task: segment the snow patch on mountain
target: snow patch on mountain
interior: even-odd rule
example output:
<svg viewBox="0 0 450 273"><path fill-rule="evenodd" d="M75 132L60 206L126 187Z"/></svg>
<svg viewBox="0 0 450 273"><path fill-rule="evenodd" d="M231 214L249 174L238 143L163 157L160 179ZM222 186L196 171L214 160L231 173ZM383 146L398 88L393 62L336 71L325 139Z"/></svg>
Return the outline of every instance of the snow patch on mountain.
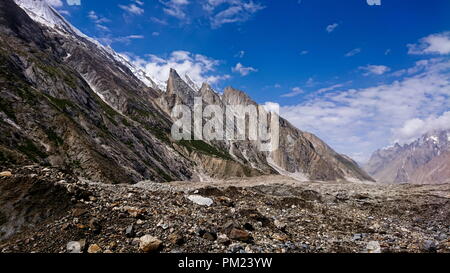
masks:
<svg viewBox="0 0 450 273"><path fill-rule="evenodd" d="M44 0L14 0L18 6L22 8L33 20L37 22L53 29L64 35L71 35L77 38L84 38L95 45L105 53L105 55L109 55L116 61L124 65L142 82L147 86L159 90L165 90L165 84L157 84L143 71L137 68L123 55L116 52L110 47L103 46L100 42L86 35L71 24Z"/></svg>

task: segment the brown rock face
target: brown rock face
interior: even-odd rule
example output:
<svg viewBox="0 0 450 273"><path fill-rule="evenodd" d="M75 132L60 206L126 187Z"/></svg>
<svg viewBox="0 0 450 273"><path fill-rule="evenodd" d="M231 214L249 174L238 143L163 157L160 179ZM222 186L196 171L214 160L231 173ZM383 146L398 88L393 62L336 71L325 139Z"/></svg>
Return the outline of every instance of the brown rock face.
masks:
<svg viewBox="0 0 450 273"><path fill-rule="evenodd" d="M439 184L450 183L450 130L442 130L428 133L412 143L401 146L397 144L395 146L377 151L373 154L365 169L380 182L385 183Z"/></svg>

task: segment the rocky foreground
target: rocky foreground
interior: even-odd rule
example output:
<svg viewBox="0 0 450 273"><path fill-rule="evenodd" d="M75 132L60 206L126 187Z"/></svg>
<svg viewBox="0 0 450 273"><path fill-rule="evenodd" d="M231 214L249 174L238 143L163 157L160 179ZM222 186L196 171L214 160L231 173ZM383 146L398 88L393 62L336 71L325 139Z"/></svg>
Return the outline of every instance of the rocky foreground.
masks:
<svg viewBox="0 0 450 273"><path fill-rule="evenodd" d="M27 252L64 253L69 252L108 253L169 252L256 253L382 252L450 252L450 185L429 186L405 185L388 186L372 184L300 182L281 176L268 176L243 180L232 180L200 183L178 182L167 184L144 182L133 185L110 185L80 180L53 169L36 166L29 166L1 172L0 177L0 253Z"/></svg>

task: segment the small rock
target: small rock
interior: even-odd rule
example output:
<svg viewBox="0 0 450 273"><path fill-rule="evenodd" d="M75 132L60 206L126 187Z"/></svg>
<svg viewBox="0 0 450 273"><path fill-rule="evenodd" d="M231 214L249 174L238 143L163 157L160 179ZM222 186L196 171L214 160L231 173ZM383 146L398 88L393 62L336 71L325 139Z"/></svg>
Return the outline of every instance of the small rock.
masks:
<svg viewBox="0 0 450 273"><path fill-rule="evenodd" d="M353 241L357 241L362 240L363 236L362 234L354 234L352 239Z"/></svg>
<svg viewBox="0 0 450 273"><path fill-rule="evenodd" d="M300 194L301 198L307 201L322 201L322 195L319 193L315 191L311 190L305 190Z"/></svg>
<svg viewBox="0 0 450 273"><path fill-rule="evenodd" d="M207 232L203 234L202 238L210 241L215 241L217 238L217 234L213 232Z"/></svg>
<svg viewBox="0 0 450 273"><path fill-rule="evenodd" d="M71 226L71 224L70 223L66 223L61 226L61 230L64 231L68 230Z"/></svg>
<svg viewBox="0 0 450 273"><path fill-rule="evenodd" d="M68 253L83 253L86 245L86 241L85 240L81 240L79 241L72 241L67 244L66 249Z"/></svg>
<svg viewBox="0 0 450 273"><path fill-rule="evenodd" d="M231 244L228 249L229 249L230 253L245 254L245 250L243 246L239 244Z"/></svg>
<svg viewBox="0 0 450 273"><path fill-rule="evenodd" d="M88 249L88 253L92 254L101 253L102 251L102 250L99 245L95 244L91 245L90 245Z"/></svg>
<svg viewBox="0 0 450 273"><path fill-rule="evenodd" d="M142 219L145 213L145 209L142 209L134 207L127 207L125 208L128 213L131 217Z"/></svg>
<svg viewBox="0 0 450 273"><path fill-rule="evenodd" d="M128 226L125 231L125 233L126 237L130 238L134 237L135 233L134 226L133 224L129 226Z"/></svg>
<svg viewBox="0 0 450 273"><path fill-rule="evenodd" d="M79 217L87 213L88 211L85 209L80 208L76 208L72 210L72 215L75 217Z"/></svg>
<svg viewBox="0 0 450 273"><path fill-rule="evenodd" d="M380 242L374 241L372 241L368 243L366 247L366 253L381 253L381 247L379 243Z"/></svg>
<svg viewBox="0 0 450 273"><path fill-rule="evenodd" d="M423 250L430 253L433 253L437 251L437 246L435 242L431 240L426 240L423 244Z"/></svg>
<svg viewBox="0 0 450 273"><path fill-rule="evenodd" d="M162 241L161 241L155 237L154 237L150 235L146 235L139 238L140 242L139 246L140 250L146 253L156 252L161 246L162 245Z"/></svg>
<svg viewBox="0 0 450 273"><path fill-rule="evenodd" d="M191 195L186 198L188 199L194 203L198 205L205 206L211 206L213 204L213 200L209 198L204 197L199 195Z"/></svg>
<svg viewBox="0 0 450 273"><path fill-rule="evenodd" d="M234 228L233 228L230 233L230 239L244 242L248 242L251 241L252 238L250 234L246 231Z"/></svg>
<svg viewBox="0 0 450 273"><path fill-rule="evenodd" d="M174 233L168 236L169 241L172 243L172 244L180 246L184 244L184 240L183 236L177 233Z"/></svg>
<svg viewBox="0 0 450 273"><path fill-rule="evenodd" d="M96 218L92 218L89 222L89 228L96 234L100 233L102 228L102 227L100 223Z"/></svg>
<svg viewBox="0 0 450 273"><path fill-rule="evenodd" d="M5 172L0 172L0 177L11 177L12 175L12 173L8 171L3 171Z"/></svg>
<svg viewBox="0 0 450 273"><path fill-rule="evenodd" d="M279 221L280 220L275 220L274 223L275 227L276 227L280 230L285 230L287 225L286 224Z"/></svg>
<svg viewBox="0 0 450 273"><path fill-rule="evenodd" d="M231 242L227 235L225 234L219 234L217 239L217 243L225 245L225 246L229 246L231 243Z"/></svg>
<svg viewBox="0 0 450 273"><path fill-rule="evenodd" d="M108 245L109 250L115 250L116 249L118 245L117 242L113 241L109 244L109 247Z"/></svg>

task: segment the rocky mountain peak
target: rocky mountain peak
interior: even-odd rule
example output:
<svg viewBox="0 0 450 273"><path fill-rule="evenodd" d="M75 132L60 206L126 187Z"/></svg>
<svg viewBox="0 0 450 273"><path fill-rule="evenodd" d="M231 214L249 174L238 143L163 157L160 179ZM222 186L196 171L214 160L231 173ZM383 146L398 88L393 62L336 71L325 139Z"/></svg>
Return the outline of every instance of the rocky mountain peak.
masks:
<svg viewBox="0 0 450 273"><path fill-rule="evenodd" d="M205 103L206 102L208 104L214 104L212 105L222 104L222 101L218 93L216 93L208 83L203 83L203 84L199 91Z"/></svg>
<svg viewBox="0 0 450 273"><path fill-rule="evenodd" d="M181 100L184 104L191 106L194 104L194 100L196 93L196 91L189 86L181 77L175 69L170 69L169 78L167 84L167 94L170 95L177 95Z"/></svg>
<svg viewBox="0 0 450 273"><path fill-rule="evenodd" d="M375 152L364 168L380 182L389 183L442 183L449 180L447 171L450 164L450 130L433 130L423 135L412 143L401 145L397 143L392 147L381 149Z"/></svg>
<svg viewBox="0 0 450 273"><path fill-rule="evenodd" d="M14 0L16 3L18 5L34 20L49 27L71 34L80 36L85 38L85 35L83 34L66 20L52 7L44 0Z"/></svg>
<svg viewBox="0 0 450 273"><path fill-rule="evenodd" d="M256 105L256 102L251 99L245 92L238 90L232 87L228 87L224 89L223 102L229 105Z"/></svg>

